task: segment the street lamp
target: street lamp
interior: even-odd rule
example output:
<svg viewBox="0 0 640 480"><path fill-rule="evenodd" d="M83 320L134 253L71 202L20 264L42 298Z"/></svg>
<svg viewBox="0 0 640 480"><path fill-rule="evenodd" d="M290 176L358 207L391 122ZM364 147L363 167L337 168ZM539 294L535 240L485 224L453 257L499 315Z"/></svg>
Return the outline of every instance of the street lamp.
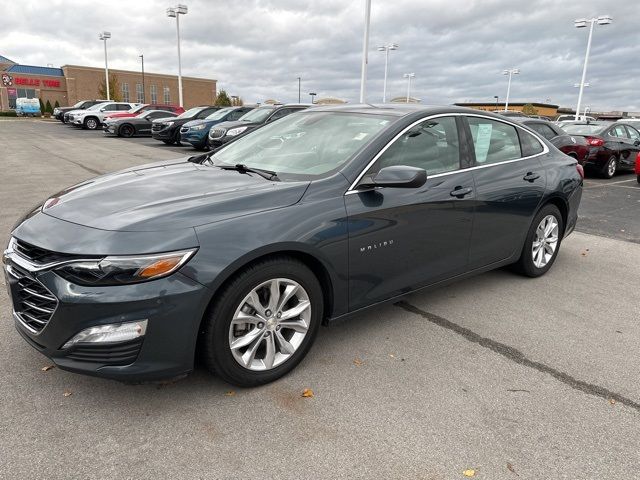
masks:
<svg viewBox="0 0 640 480"><path fill-rule="evenodd" d="M408 82L407 90L406 103L409 103L411 88L411 82L414 77L415 79L415 73L406 73L402 75L404 76L402 77L407 78Z"/></svg>
<svg viewBox="0 0 640 480"><path fill-rule="evenodd" d="M145 103L145 82L144 63L144 55L142 54L138 56L141 60L142 83L142 103Z"/></svg>
<svg viewBox="0 0 640 480"><path fill-rule="evenodd" d="M400 45L393 43L378 47L378 51L385 51L385 64L384 75L383 94L383 98L382 102L385 103L386 101L387 79L388 74L388 70L389 50L397 50Z"/></svg>
<svg viewBox="0 0 640 480"><path fill-rule="evenodd" d="M494 96L494 97L496 101L496 111L497 111L499 104L499 96L495 95L497 96Z"/></svg>
<svg viewBox="0 0 640 480"><path fill-rule="evenodd" d="M589 19L578 19L574 21L574 26L577 28L585 28L589 23L590 25L587 47L580 85L578 101L576 111L575 120L578 120L583 94L583 90L585 85L586 75L593 34L593 29L595 24L602 25L607 25L612 23L612 17L608 15L603 15Z"/></svg>
<svg viewBox="0 0 640 480"><path fill-rule="evenodd" d="M371 0L366 0L365 5L365 24L363 42L363 44L361 74L360 103L365 103L366 91L367 68L368 60L369 33L370 25Z"/></svg>
<svg viewBox="0 0 640 480"><path fill-rule="evenodd" d="M508 75L508 85L505 103L505 107L504 112L508 111L511 84L512 80L512 76L520 73L519 69L513 68L511 68L503 71L503 75Z"/></svg>
<svg viewBox="0 0 640 480"><path fill-rule="evenodd" d="M301 77L297 77L298 83L298 103L301 103Z"/></svg>
<svg viewBox="0 0 640 480"><path fill-rule="evenodd" d="M181 64L180 41L180 25L179 21L180 15L184 15L188 13L188 6L180 4L175 7L167 8L166 11L167 16L172 18L176 18L177 36L178 64L178 79L179 101L179 106L183 108L183 90L182 85Z"/></svg>
<svg viewBox="0 0 640 480"><path fill-rule="evenodd" d="M99 39L103 41L104 43L105 70L105 84L106 88L107 100L110 100L110 96L109 79L108 71L107 48L107 39L111 38L111 33L106 31L102 31L104 32L99 33Z"/></svg>
<svg viewBox="0 0 640 480"><path fill-rule="evenodd" d="M311 97L311 103L314 104L314 97L318 94L314 92L310 92L309 94Z"/></svg>

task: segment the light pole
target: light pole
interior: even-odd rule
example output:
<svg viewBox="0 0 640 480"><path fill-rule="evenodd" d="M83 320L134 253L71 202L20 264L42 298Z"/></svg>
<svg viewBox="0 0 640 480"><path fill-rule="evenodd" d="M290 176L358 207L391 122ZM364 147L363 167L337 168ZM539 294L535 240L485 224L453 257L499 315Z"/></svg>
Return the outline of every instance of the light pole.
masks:
<svg viewBox="0 0 640 480"><path fill-rule="evenodd" d="M399 45L394 43L389 44L378 47L378 51L385 51L385 66L384 73L383 96L383 103L386 103L387 77L388 75L388 70L389 50L397 50L399 47Z"/></svg>
<svg viewBox="0 0 640 480"><path fill-rule="evenodd" d="M495 95L497 96L494 96L494 97L496 101L496 111L498 110L499 104L499 96Z"/></svg>
<svg viewBox="0 0 640 480"><path fill-rule="evenodd" d="M144 64L144 55L142 54L138 57L141 58L141 62L142 82L142 103L145 103L145 97L146 99L145 92L145 83Z"/></svg>
<svg viewBox="0 0 640 480"><path fill-rule="evenodd" d="M513 68L511 68L503 71L503 75L508 75L508 85L505 103L505 107L504 112L508 111L509 100L510 96L510 91L512 79L512 76L520 73L519 69Z"/></svg>
<svg viewBox="0 0 640 480"><path fill-rule="evenodd" d="M310 92L309 94L311 97L311 103L314 104L314 97L318 94L314 92Z"/></svg>
<svg viewBox="0 0 640 480"><path fill-rule="evenodd" d="M411 82L414 77L415 79L415 73L406 73L402 75L404 76L403 77L408 79L407 94L406 99L406 103L409 103L411 88Z"/></svg>
<svg viewBox="0 0 640 480"><path fill-rule="evenodd" d="M297 77L298 83L298 103L301 103L301 77Z"/></svg>
<svg viewBox="0 0 640 480"><path fill-rule="evenodd" d="M168 17L176 18L177 36L178 64L178 79L179 101L179 106L183 108L183 90L182 85L181 64L180 41L180 25L179 21L180 15L184 15L188 13L188 6L180 4L175 7L167 8L166 13Z"/></svg>
<svg viewBox="0 0 640 480"><path fill-rule="evenodd" d="M581 80L575 118L576 122L579 117L586 77L587 69L593 34L593 29L595 24L602 25L607 25L612 23L612 17L608 15L604 15L588 19L578 19L574 21L574 26L577 28L585 28L589 23L590 25L587 47Z"/></svg>
<svg viewBox="0 0 640 480"><path fill-rule="evenodd" d="M366 0L365 5L365 24L363 40L362 62L361 73L360 103L365 103L366 91L367 68L368 60L369 31L370 26L370 22L371 0Z"/></svg>
<svg viewBox="0 0 640 480"><path fill-rule="evenodd" d="M104 43L105 70L105 84L106 88L107 100L110 100L109 76L108 71L107 48L107 39L111 38L111 33L106 31L99 33L99 39L103 41Z"/></svg>

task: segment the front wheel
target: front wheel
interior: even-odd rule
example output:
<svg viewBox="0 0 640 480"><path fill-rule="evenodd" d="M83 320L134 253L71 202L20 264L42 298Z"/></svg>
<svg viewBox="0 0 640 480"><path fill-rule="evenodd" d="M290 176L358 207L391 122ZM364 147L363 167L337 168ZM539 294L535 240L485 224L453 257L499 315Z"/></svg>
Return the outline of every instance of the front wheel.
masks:
<svg viewBox="0 0 640 480"><path fill-rule="evenodd" d="M181 146L181 138L180 129L178 128L174 136L174 142L177 146Z"/></svg>
<svg viewBox="0 0 640 480"><path fill-rule="evenodd" d="M640 185L640 174L638 175L637 176L637 181Z"/></svg>
<svg viewBox="0 0 640 480"><path fill-rule="evenodd" d="M127 138L129 138L133 136L135 131L133 126L132 126L128 124L124 124L126 125L121 125L118 132L120 136Z"/></svg>
<svg viewBox="0 0 640 480"><path fill-rule="evenodd" d="M91 130L96 130L99 124L96 118L91 117L84 120L84 128Z"/></svg>
<svg viewBox="0 0 640 480"><path fill-rule="evenodd" d="M253 387L276 380L290 371L303 359L315 339L323 314L323 296L320 284L310 269L293 258L282 256L262 261L243 270L235 278L218 296L204 319L201 337L201 349L204 361L208 369L230 383L243 387Z"/></svg>
<svg viewBox="0 0 640 480"><path fill-rule="evenodd" d="M551 267L555 261L561 242L561 238L564 231L563 218L558 208L555 205L549 204L542 208L534 218L527 235L521 256L515 266L518 271L523 274L530 277L537 277L546 273Z"/></svg>

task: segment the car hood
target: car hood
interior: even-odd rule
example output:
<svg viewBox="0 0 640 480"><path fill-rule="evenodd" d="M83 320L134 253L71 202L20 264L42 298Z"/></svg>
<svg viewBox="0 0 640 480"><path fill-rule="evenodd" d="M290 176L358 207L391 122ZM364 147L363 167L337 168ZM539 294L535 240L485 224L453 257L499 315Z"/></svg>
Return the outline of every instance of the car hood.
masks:
<svg viewBox="0 0 640 480"><path fill-rule="evenodd" d="M223 128L227 130L242 126L251 127L262 125L262 123L253 122L239 121L224 121L226 122L222 122L217 125L218 128Z"/></svg>
<svg viewBox="0 0 640 480"><path fill-rule="evenodd" d="M179 125L179 126L183 125L188 122L192 121L195 119L192 117L188 118L168 117L164 117L153 120L153 123L172 122L174 122L174 125Z"/></svg>
<svg viewBox="0 0 640 480"><path fill-rule="evenodd" d="M267 180L257 175L192 163L185 159L145 165L96 178L66 189L45 202L42 213L56 218L77 224L105 230L118 231L154 231L182 229L289 206L299 202L310 182L276 182Z"/></svg>
<svg viewBox="0 0 640 480"><path fill-rule="evenodd" d="M73 110L70 110L64 113L75 114L87 113L89 111L86 109L77 109Z"/></svg>

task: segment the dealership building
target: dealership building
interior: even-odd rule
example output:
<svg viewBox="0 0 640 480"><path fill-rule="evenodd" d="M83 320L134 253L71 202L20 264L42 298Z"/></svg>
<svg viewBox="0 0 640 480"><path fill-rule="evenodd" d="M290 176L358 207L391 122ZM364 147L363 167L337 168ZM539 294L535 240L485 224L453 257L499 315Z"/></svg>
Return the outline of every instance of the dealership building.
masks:
<svg viewBox="0 0 640 480"><path fill-rule="evenodd" d="M61 106L70 106L82 100L97 99L101 97L98 90L105 80L105 72L103 68L69 65L65 65L60 68L22 65L0 55L0 111L15 110L16 98L40 98L45 105L48 99L52 106L57 102ZM118 86L117 93L120 101L143 103L178 104L179 100L177 76L145 72L143 81L142 72L109 69L110 78L115 78ZM188 108L200 105L212 105L216 96L216 80L182 76L184 107Z"/></svg>

